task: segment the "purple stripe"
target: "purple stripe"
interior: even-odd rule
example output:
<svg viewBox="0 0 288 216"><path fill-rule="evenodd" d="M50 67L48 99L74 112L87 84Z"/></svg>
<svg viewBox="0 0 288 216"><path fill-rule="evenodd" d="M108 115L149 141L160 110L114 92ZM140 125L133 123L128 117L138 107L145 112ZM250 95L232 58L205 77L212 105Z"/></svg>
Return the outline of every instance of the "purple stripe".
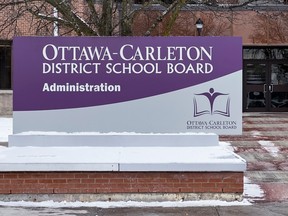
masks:
<svg viewBox="0 0 288 216"><path fill-rule="evenodd" d="M158 95L192 86L212 80L229 74L242 69L242 45L241 38L231 37L16 37L13 42L13 75L14 111L43 110L74 108L103 105L133 100ZM68 52L65 56L65 61L60 54L55 60L51 61L45 59L42 53L43 48L48 44L52 44L56 46L77 46L81 48L94 47L108 47L113 60L98 60L94 58L93 60L73 60L72 52ZM101 63L98 67L98 73L89 74L51 73L43 74L43 63L74 63L75 65L86 64L94 64ZM99 85L107 83L109 85L119 85L121 88L121 92L43 92L43 87L46 82L49 86L55 83L58 85L77 84L86 90L90 90L90 86L87 89L86 85ZM167 54L167 47L200 47L201 45L205 48L213 47L213 55L210 61L205 55L203 60L199 59L194 61L188 59L185 51L181 59L179 53L176 57L177 60L162 60ZM147 74L143 73L139 74L117 74L115 73L107 74L105 66L110 63L113 64L119 63L132 64L136 64L136 70L142 65L147 65L148 72L152 66L158 64L159 74ZM124 44L129 44L139 48L143 51L147 46L152 47L156 50L153 55L157 60L152 59L151 54L149 60L129 60L125 61L120 58L119 50ZM181 64L185 64L188 67L191 63L195 68L197 63L202 64L208 63L214 66L213 72L206 74L196 74L191 72L187 74L167 73L167 63L178 64L178 69L181 70ZM124 51L125 56L130 56L134 53L129 47ZM53 57L52 49L50 46L47 53L49 58ZM95 69L94 65L88 65L86 70ZM159 56L154 55L158 49L161 50ZM109 54L105 53L108 59ZM174 58L173 53L170 58Z"/></svg>

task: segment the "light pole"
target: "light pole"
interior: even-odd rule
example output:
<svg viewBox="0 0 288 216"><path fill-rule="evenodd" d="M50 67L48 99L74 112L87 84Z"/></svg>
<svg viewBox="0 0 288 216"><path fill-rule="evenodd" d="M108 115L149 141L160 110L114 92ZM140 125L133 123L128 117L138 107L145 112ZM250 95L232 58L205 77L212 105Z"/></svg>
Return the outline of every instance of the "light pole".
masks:
<svg viewBox="0 0 288 216"><path fill-rule="evenodd" d="M196 22L195 24L197 29L198 35L199 36L201 36L201 34L203 27L204 24L202 20L201 19L200 17Z"/></svg>
<svg viewBox="0 0 288 216"><path fill-rule="evenodd" d="M53 23L53 36L59 36L59 30L58 23L59 22L55 21ZM56 7L54 7L53 10L53 15L56 21L58 18L58 11Z"/></svg>

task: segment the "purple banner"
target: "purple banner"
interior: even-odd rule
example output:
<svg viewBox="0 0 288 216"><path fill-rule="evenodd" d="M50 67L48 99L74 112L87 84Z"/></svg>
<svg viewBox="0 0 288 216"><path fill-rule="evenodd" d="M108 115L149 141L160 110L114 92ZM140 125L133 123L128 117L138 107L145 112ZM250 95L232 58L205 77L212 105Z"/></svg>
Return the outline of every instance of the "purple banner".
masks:
<svg viewBox="0 0 288 216"><path fill-rule="evenodd" d="M14 96L13 105L14 111L22 111L45 110L75 108L104 105L139 99L171 92L206 82L232 73L242 69L242 55L242 43L241 38L229 37L16 37L13 41L13 92Z"/></svg>

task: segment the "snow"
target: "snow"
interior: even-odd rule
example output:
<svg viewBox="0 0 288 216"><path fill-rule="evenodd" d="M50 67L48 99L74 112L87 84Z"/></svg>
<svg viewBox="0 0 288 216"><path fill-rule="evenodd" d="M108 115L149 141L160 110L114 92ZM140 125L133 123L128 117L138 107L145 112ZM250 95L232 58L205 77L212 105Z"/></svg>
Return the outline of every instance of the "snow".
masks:
<svg viewBox="0 0 288 216"><path fill-rule="evenodd" d="M264 140L259 140L258 142L261 146L264 149L273 157L278 157L279 155L279 153L280 149L276 146L275 145L273 142ZM258 131L253 131L252 134L253 137L256 137L261 138L262 137L262 133Z"/></svg>
<svg viewBox="0 0 288 216"><path fill-rule="evenodd" d="M276 145L275 147L275 144L270 141L258 141L258 142L270 155L274 157L278 157L279 149Z"/></svg>
<svg viewBox="0 0 288 216"><path fill-rule="evenodd" d="M191 146L191 139L195 141L198 139L188 137L188 145L183 148L183 139L181 139L181 146L170 145L168 149L167 146L156 145L152 147L147 145L119 146L120 141L116 140L118 145L112 146L100 145L102 146L82 146L84 138L88 138L80 132L83 137L79 146L51 146L43 148L42 146L26 146L19 148L19 146L6 148L4 147L0 149L0 167L2 171L74 171L70 169L90 171L156 171L246 171L246 164L244 160L222 146L219 146L218 136L214 134L209 135L202 133L188 133L200 135L207 140L207 137L215 137L216 144L208 147L203 145L207 141L200 140L201 145ZM62 136L62 133L54 132L27 132L27 135L15 135L15 137L20 136L36 136L35 134ZM142 135L137 133L123 133L122 136L132 137L129 135ZM169 140L173 137L179 135L175 133ZM64 134L64 136L69 136L72 134ZM47 144L42 140L43 146ZM184 133L184 137L189 134ZM45 139L41 135L40 139ZM70 138L75 140L77 138ZM102 140L101 143L106 142Z"/></svg>
<svg viewBox="0 0 288 216"><path fill-rule="evenodd" d="M145 133L127 132L110 132L106 133L96 132L70 132L72 133L65 132L47 131L28 131L26 132L22 132L14 135L53 135L57 136L58 135L76 135L80 136L85 135L104 135L102 136L109 135L136 135L138 136L145 135L164 136L168 134L162 133ZM186 133L169 133L169 135L186 135L184 136L193 135L215 135L211 133L198 133L188 132Z"/></svg>
<svg viewBox="0 0 288 216"><path fill-rule="evenodd" d="M55 162L60 162L63 160L76 164L78 159L88 164L90 156L94 158L93 161L97 162L97 160L107 163L112 159L124 163L129 163L135 161L139 163L143 163L147 162L147 157L149 154L149 161L151 161L159 163L164 161L167 163L175 162L175 157L178 157L178 147L153 147L152 152L146 147L131 147L127 148L119 147L97 147L98 154L93 151L95 147L73 147L69 148L65 147L20 147L2 147L0 149L0 153L8 153L12 151L17 155L18 163L27 162L28 158L32 160L31 162L36 162L36 160L40 162L49 162L51 158L54 160L61 160ZM230 158L230 155L228 151L221 151L221 149L216 147L209 147L209 150L205 147L185 147L185 152L181 152L182 162L189 163L192 157L195 163L208 162L214 163L229 159L235 163L239 161L234 158ZM61 155L65 154L67 158L57 158L57 152ZM194 154L196 152L201 152L202 148L206 151L201 155ZM203 156L207 156L211 160L207 161ZM160 158L158 152L162 153ZM141 157L140 153L145 156ZM7 160L12 159L14 158L7 158ZM78 157L82 155L84 157Z"/></svg>
<svg viewBox="0 0 288 216"><path fill-rule="evenodd" d="M236 156L233 152L228 151L219 146L205 147L124 147L120 146L114 147L107 147L100 147L4 147L0 148L0 169L3 171L112 171L201 171L230 171L243 172L246 168L246 163L241 158Z"/></svg>
<svg viewBox="0 0 288 216"><path fill-rule="evenodd" d="M152 202L126 201L111 201L107 202L103 201L91 202L65 202L67 201L59 202L50 201L34 202L19 201L17 202L6 202L0 201L0 206L21 207L35 207L58 208L70 208L87 207L110 208L115 208L138 207L172 207L176 208L189 207L199 207L222 206L242 206L253 205L248 200L244 199L243 201L232 201L230 202L218 200L212 200L190 201L174 201Z"/></svg>
<svg viewBox="0 0 288 216"><path fill-rule="evenodd" d="M219 142L219 145L233 152L234 150L234 149L231 145L230 143L226 142Z"/></svg>
<svg viewBox="0 0 288 216"><path fill-rule="evenodd" d="M183 207L206 206L234 206L251 205L255 199L263 199L264 194L259 185L251 183L251 182L248 178L244 178L244 195L245 199L238 201L230 202L218 200L211 200L189 201L178 201L156 202L144 202L128 201L106 202L64 202L66 201L60 202L49 201L37 202L29 202L25 201L15 202L6 202L0 201L0 206L26 207L49 207L53 208L70 207L94 207L105 208L128 207ZM8 142L8 135L12 135L12 118L0 118L0 142ZM229 150L232 150L233 148L229 143L225 142L220 142L220 146ZM6 147L0 147L0 153L2 158L6 157L1 154L6 150L10 149ZM268 147L276 147L268 143L261 143ZM270 153L276 154L277 150L272 148ZM49 152L45 152L47 157L52 156ZM33 150L33 154L37 156ZM199 159L201 157L198 155Z"/></svg>
<svg viewBox="0 0 288 216"><path fill-rule="evenodd" d="M258 131L253 131L251 132L253 137L257 137L261 136L261 133Z"/></svg>
<svg viewBox="0 0 288 216"><path fill-rule="evenodd" d="M12 118L0 118L0 142L8 142L8 135L11 135L12 133Z"/></svg>
<svg viewBox="0 0 288 216"><path fill-rule="evenodd" d="M248 199L253 202L253 201L258 200L263 200L264 198L264 192L259 185L255 184L253 184L249 178L245 177L244 178L244 191L243 195Z"/></svg>

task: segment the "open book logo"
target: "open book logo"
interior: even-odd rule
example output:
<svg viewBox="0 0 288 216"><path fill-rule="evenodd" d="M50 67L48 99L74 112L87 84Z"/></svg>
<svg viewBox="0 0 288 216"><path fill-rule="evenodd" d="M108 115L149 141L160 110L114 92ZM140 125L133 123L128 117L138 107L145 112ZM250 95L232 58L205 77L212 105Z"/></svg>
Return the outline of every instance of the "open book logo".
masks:
<svg viewBox="0 0 288 216"><path fill-rule="evenodd" d="M209 88L209 92L205 92L197 94L194 94L193 102L194 106L194 117L196 117L207 114L211 115L218 114L223 116L230 117L230 98L229 94L227 94L219 92L215 92L213 88Z"/></svg>

